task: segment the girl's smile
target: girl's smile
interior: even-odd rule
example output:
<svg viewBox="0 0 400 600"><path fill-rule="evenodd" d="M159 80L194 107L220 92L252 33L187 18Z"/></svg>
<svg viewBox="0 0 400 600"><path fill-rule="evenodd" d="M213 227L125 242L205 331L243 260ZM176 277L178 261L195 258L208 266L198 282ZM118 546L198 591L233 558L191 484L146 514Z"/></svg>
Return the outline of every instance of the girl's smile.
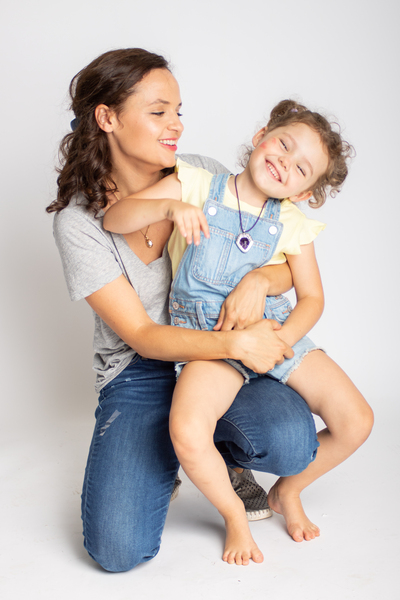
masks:
<svg viewBox="0 0 400 600"><path fill-rule="evenodd" d="M273 178L279 181L281 181L281 178L278 171L276 170L274 166L270 161L266 160L266 164L267 168L271 174Z"/></svg>
<svg viewBox="0 0 400 600"><path fill-rule="evenodd" d="M242 189L243 199L250 204L262 205L266 197L282 199L287 198L294 202L305 200L311 197L313 187L320 177L326 172L328 165L328 156L318 133L305 124L301 123L295 123L268 131L265 127L254 136L253 143L255 147L245 171L239 175L238 180Z"/></svg>

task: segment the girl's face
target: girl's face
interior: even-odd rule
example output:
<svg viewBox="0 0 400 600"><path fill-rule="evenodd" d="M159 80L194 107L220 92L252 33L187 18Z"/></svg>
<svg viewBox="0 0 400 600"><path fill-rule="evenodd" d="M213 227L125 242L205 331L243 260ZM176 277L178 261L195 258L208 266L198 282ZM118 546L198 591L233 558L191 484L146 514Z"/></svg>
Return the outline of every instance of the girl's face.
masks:
<svg viewBox="0 0 400 600"><path fill-rule="evenodd" d="M166 69L156 69L148 73L136 87L135 91L126 101L118 116L104 105L96 107L96 114L99 125L107 133L111 151L113 166L118 170L125 167L135 168L139 171L147 172L174 166L177 143L183 131L183 126L180 120L181 99L178 83L172 74Z"/></svg>
<svg viewBox="0 0 400 600"><path fill-rule="evenodd" d="M318 133L303 123L297 123L273 129L270 133L265 127L254 136L253 141L255 148L249 160L249 167L254 184L266 196L279 199L288 198L294 202L306 200L312 195L313 186L326 171L328 166L328 156Z"/></svg>

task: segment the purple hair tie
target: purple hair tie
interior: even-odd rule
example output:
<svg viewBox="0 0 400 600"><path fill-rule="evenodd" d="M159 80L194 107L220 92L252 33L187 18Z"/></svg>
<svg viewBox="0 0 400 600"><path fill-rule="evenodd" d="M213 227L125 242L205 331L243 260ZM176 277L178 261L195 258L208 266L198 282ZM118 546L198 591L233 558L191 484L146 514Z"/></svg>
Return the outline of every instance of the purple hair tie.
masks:
<svg viewBox="0 0 400 600"><path fill-rule="evenodd" d="M298 111L298 109L296 108L292 108L290 111L290 112L295 113L299 112Z"/></svg>

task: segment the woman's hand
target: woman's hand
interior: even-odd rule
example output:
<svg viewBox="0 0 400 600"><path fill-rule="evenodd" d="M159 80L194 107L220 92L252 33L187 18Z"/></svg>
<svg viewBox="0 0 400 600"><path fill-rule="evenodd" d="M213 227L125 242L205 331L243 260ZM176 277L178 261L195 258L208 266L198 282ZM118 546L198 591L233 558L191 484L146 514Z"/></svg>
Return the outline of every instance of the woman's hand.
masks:
<svg viewBox="0 0 400 600"><path fill-rule="evenodd" d="M266 296L271 295L277 295L288 291L292 286L291 272L286 262L280 265L266 266L252 271L245 275L236 287L229 295L222 306L218 321L214 328L215 331L227 331L233 329L243 329L261 320L264 314Z"/></svg>
<svg viewBox="0 0 400 600"><path fill-rule="evenodd" d="M278 336L276 332L280 330L281 325L273 320L264 319L256 323L239 332L240 338L240 354L239 359L249 368L258 373L265 373L274 368L275 365L282 363L284 358L292 358L294 354L292 349L282 340Z"/></svg>
<svg viewBox="0 0 400 600"><path fill-rule="evenodd" d="M202 230L206 238L210 238L208 223L205 215L201 209L181 201L170 200L166 206L165 213L165 218L173 221L177 226L182 236L186 238L187 244L191 244L193 240L195 245L199 245L200 241L200 233Z"/></svg>

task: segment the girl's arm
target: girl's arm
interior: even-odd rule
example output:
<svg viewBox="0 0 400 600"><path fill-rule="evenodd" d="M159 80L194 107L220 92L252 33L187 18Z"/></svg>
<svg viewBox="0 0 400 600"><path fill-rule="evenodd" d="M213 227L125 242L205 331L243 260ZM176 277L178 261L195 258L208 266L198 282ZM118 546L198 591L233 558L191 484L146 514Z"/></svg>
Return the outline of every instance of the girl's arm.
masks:
<svg viewBox="0 0 400 600"><path fill-rule="evenodd" d="M294 286L297 298L297 303L293 310L283 325L278 334L291 347L306 334L307 334L319 319L322 314L324 305L324 298L322 284L314 250L314 243L301 246L301 254L297 255L287 255L287 259L292 273Z"/></svg>
<svg viewBox="0 0 400 600"><path fill-rule="evenodd" d="M167 219L175 222L181 234L185 237L188 244L193 241L197 246L200 241L200 230L209 238L209 231L206 218L202 210L187 203L182 203L182 193L181 184L176 174L172 174L146 189L126 197L113 204L107 211L103 220L104 229L121 234L127 234L144 228L150 225Z"/></svg>
<svg viewBox="0 0 400 600"><path fill-rule="evenodd" d="M281 327L273 321L264 320L242 331L216 332L195 331L178 327L158 325L149 318L137 294L124 276L120 274L118 278L86 298L92 308L117 334L126 343L144 357L168 361L211 360L230 358L240 360L247 366L257 372L266 372L285 357L289 358L294 355L292 349L274 333Z"/></svg>

